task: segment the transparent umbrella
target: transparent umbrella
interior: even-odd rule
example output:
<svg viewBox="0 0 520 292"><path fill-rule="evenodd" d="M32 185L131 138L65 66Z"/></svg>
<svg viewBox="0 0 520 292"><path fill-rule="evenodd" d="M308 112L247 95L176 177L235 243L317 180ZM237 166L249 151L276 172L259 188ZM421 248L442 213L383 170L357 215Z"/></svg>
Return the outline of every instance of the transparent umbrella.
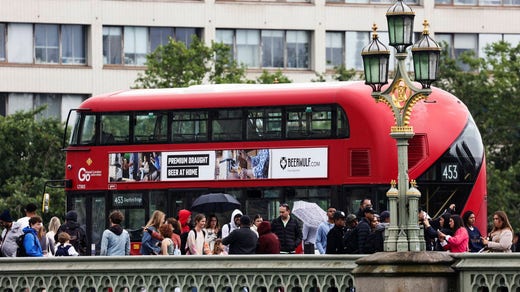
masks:
<svg viewBox="0 0 520 292"><path fill-rule="evenodd" d="M327 215L325 211L318 205L316 203L303 201L295 201L293 208L292 213L297 217L303 222L311 226L317 227L323 222L327 221Z"/></svg>

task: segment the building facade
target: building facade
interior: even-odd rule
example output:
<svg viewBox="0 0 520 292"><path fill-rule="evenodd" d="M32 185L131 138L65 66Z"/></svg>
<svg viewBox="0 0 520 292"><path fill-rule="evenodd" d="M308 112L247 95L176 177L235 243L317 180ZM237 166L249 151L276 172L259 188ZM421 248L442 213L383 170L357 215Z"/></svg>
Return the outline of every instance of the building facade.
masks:
<svg viewBox="0 0 520 292"><path fill-rule="evenodd" d="M0 110L0 114L5 115L47 104L45 115L65 120L69 109L76 107L85 99L92 95L131 88L139 72L144 72L145 56L171 37L189 44L192 34L198 35L208 44L215 41L231 45L235 60L248 66L248 78L254 79L264 70L279 70L296 83L316 79L316 74L331 73L334 67L340 65L362 71L361 49L369 42L373 23L378 24L381 41L387 44L386 12L392 3L388 0L200 0L30 0L18 1L0 0ZM422 23L424 19L429 20L431 33L436 40L447 42L453 54L457 55L466 50L473 50L482 56L485 45L500 40L506 40L515 45L520 42L520 0L406 0L416 13L414 31L418 34L423 31Z"/></svg>

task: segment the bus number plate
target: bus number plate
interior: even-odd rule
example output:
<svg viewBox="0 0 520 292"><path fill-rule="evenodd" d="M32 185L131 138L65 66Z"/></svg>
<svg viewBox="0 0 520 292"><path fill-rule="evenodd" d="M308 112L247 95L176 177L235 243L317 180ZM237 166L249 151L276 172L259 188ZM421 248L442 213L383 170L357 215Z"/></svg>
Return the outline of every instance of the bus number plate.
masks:
<svg viewBox="0 0 520 292"><path fill-rule="evenodd" d="M445 164L441 164L442 172L441 177L442 181L458 181L460 176L459 165L455 163L443 163Z"/></svg>

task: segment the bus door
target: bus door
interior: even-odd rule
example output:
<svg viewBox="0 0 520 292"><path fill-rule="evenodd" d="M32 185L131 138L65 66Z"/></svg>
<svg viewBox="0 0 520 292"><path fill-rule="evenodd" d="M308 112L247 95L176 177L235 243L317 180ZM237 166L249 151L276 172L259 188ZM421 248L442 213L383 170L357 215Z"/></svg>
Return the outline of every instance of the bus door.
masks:
<svg viewBox="0 0 520 292"><path fill-rule="evenodd" d="M82 228L86 231L88 247L87 245L88 252L96 251L99 254L99 250L102 234L106 227L106 220L107 216L105 212L106 202L105 192L91 192L87 193L81 192L83 193L73 194L69 195L69 199L67 201L67 210L75 210L78 214L78 222Z"/></svg>
<svg viewBox="0 0 520 292"><path fill-rule="evenodd" d="M112 210L120 210L124 215L123 228L129 232L131 244L130 253L132 255L139 255L140 251L143 228L149 218L148 214L151 214L150 208L148 191L129 191L125 192L112 192L109 194L110 199L107 210L107 218Z"/></svg>
<svg viewBox="0 0 520 292"><path fill-rule="evenodd" d="M129 232L131 240L131 254L136 255L140 254L140 250L143 228L147 223L154 211L158 210L164 212L167 217L172 216L172 209L167 190L132 190L134 191L115 192L111 192L110 197L110 204L108 207L107 217L112 210L119 210L124 213L125 219L123 222L123 227Z"/></svg>
<svg viewBox="0 0 520 292"><path fill-rule="evenodd" d="M184 209L190 210L192 204L195 199L201 195L206 194L212 192L207 189L170 189L168 197L169 197L169 206L168 210L171 211L166 213L167 217L173 217L177 218L179 210ZM211 214L206 214L204 215L208 216Z"/></svg>

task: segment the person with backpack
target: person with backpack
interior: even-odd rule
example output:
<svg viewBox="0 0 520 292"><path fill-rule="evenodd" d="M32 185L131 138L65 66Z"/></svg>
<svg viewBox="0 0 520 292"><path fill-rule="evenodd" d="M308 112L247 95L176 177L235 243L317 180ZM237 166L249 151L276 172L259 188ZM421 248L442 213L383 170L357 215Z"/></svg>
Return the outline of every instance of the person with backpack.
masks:
<svg viewBox="0 0 520 292"><path fill-rule="evenodd" d="M43 257L43 253L38 236L38 232L42 227L42 218L38 216L34 216L29 219L29 226L23 229L24 234L20 238L20 242L23 237L23 243L19 248L17 255L17 257Z"/></svg>
<svg viewBox="0 0 520 292"><path fill-rule="evenodd" d="M75 249L70 243L70 236L67 232L63 232L59 234L58 239L58 243L56 247L55 254L55 256L78 256L79 254Z"/></svg>
<svg viewBox="0 0 520 292"><path fill-rule="evenodd" d="M65 232L70 235L70 242L74 247L79 254L79 255L83 256L87 255L87 240L86 233L77 221L78 216L76 211L72 210L67 212L65 218L65 223L61 225L56 233L55 238L55 242L57 242L60 233Z"/></svg>
<svg viewBox="0 0 520 292"><path fill-rule="evenodd" d="M10 214L9 210L4 210L0 216L0 225L3 229L1 236L0 256L5 257L16 257L18 246L16 241L23 233L23 228L21 223L14 222Z"/></svg>
<svg viewBox="0 0 520 292"><path fill-rule="evenodd" d="M193 229L189 231L187 238L185 249L187 255L206 255L211 254L211 249L210 251L209 246L205 240L206 236L204 229L206 222L206 218L204 214L200 213L195 216L195 224Z"/></svg>
<svg viewBox="0 0 520 292"><path fill-rule="evenodd" d="M240 224L240 218L241 218L243 214L239 209L236 209L232 212L230 222L222 226L222 234L221 238L223 239L227 237L232 231L239 228Z"/></svg>

